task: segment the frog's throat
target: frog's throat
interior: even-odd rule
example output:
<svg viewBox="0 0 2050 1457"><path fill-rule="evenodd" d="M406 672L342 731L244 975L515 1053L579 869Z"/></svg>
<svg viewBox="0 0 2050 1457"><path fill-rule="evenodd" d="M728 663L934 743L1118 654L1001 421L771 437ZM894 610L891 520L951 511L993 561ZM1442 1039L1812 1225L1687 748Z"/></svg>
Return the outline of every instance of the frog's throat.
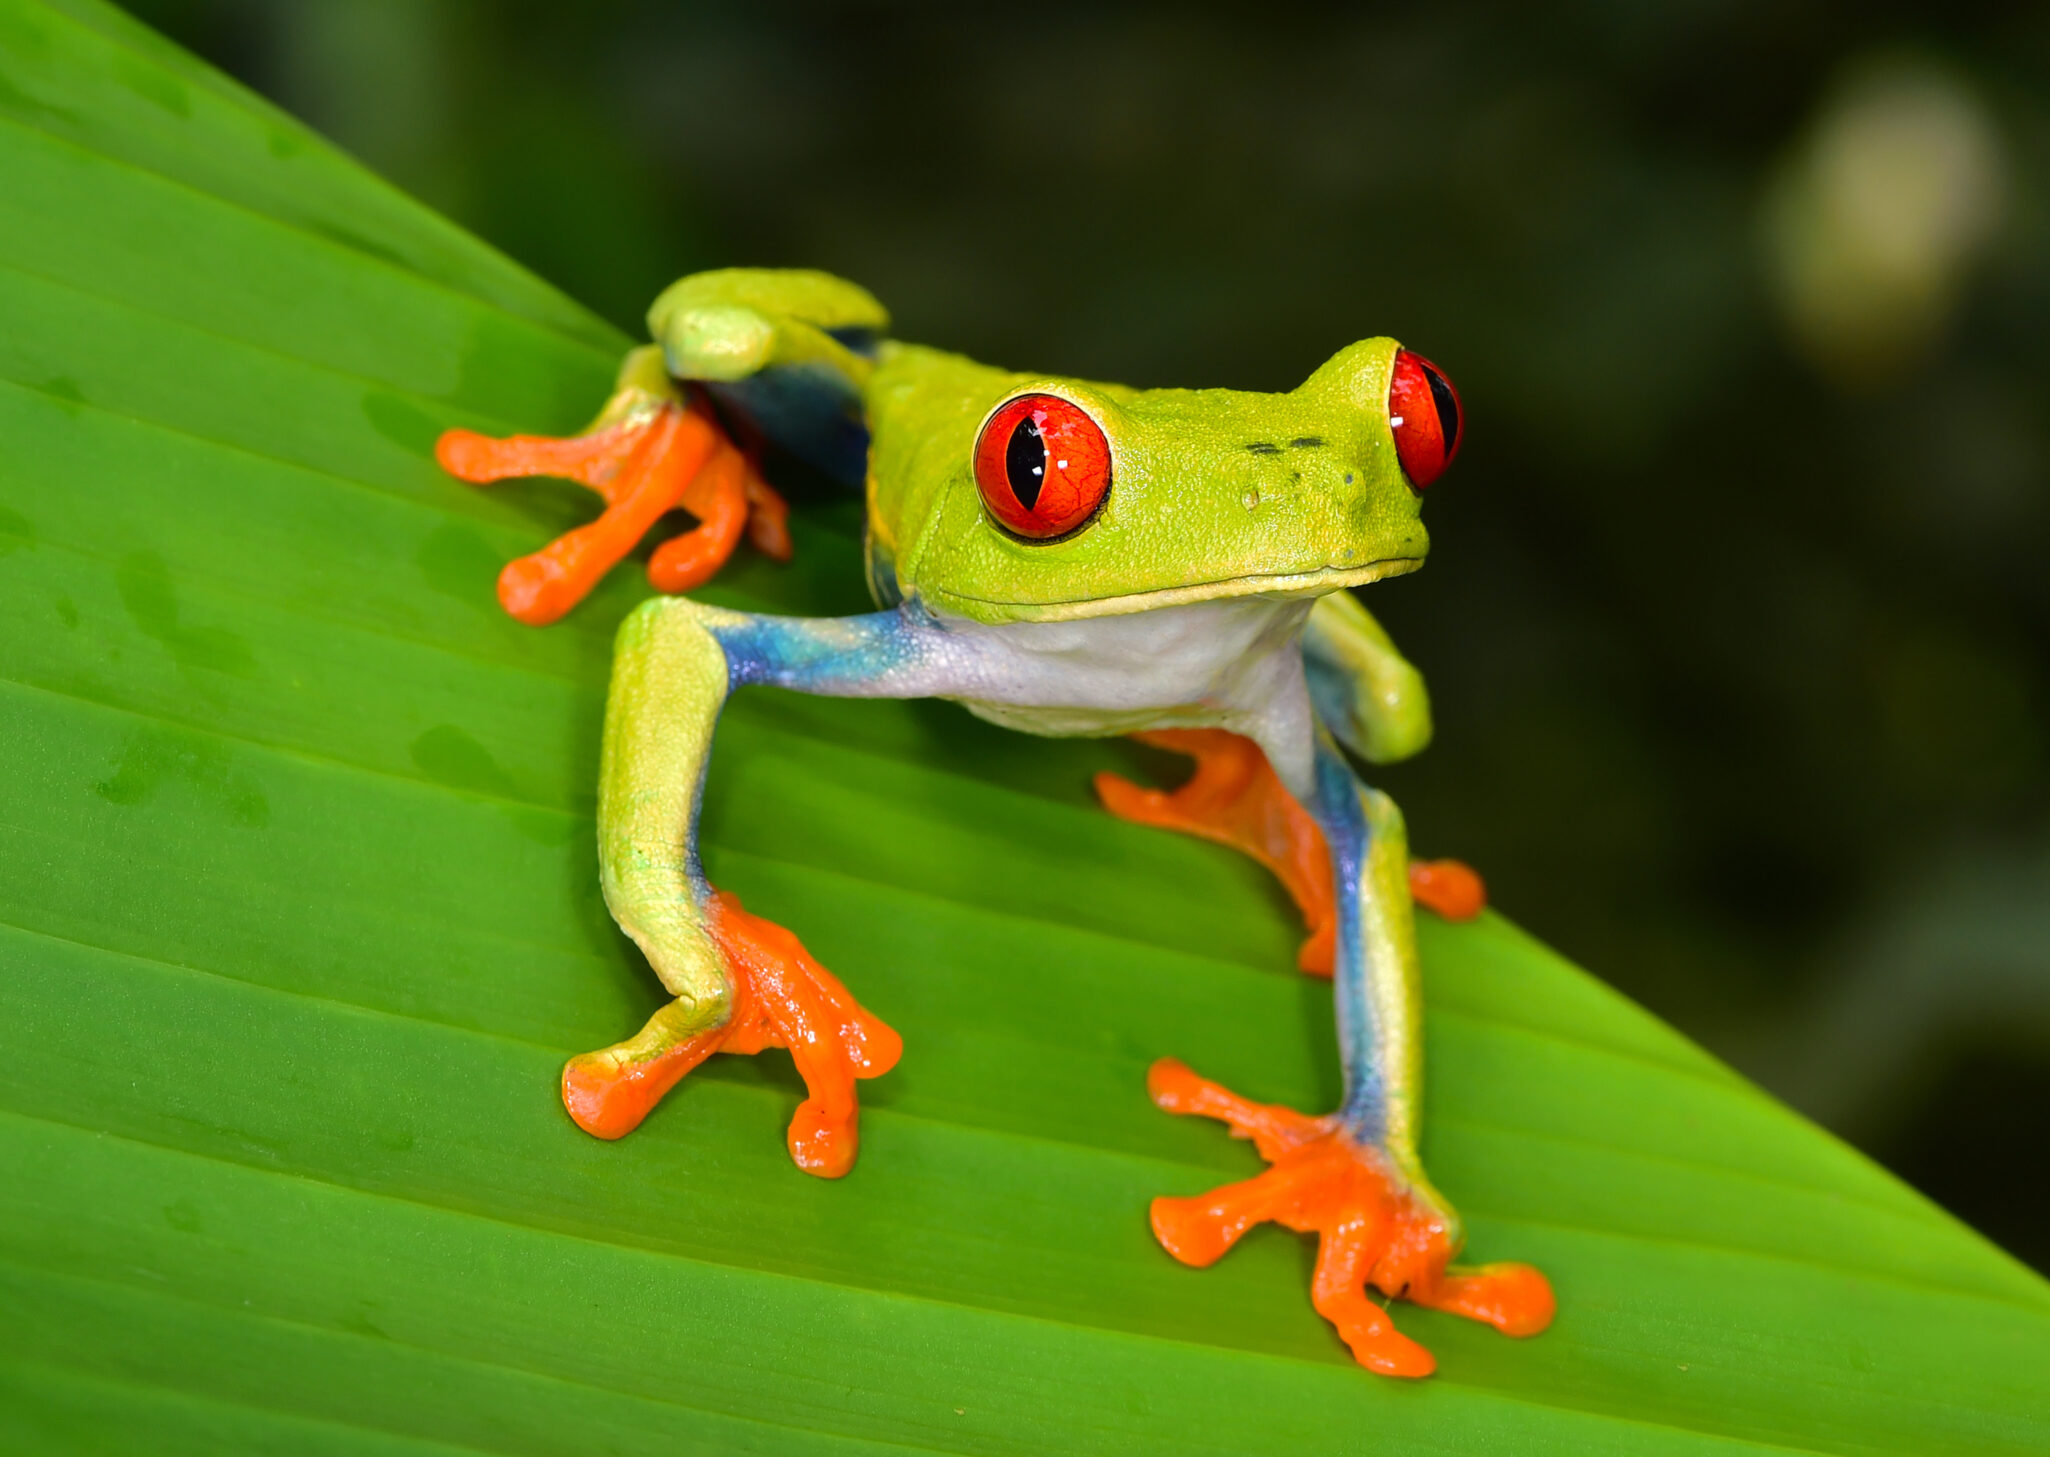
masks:
<svg viewBox="0 0 2050 1457"><path fill-rule="evenodd" d="M1387 558L1355 567L1322 567L1306 571L1246 575L1111 596L1036 603L983 598L928 588L920 593L932 605L986 621L1065 621L1126 614L1167 607L1243 596L1262 595L1278 598L1316 596L1413 572L1423 565L1423 557Z"/></svg>

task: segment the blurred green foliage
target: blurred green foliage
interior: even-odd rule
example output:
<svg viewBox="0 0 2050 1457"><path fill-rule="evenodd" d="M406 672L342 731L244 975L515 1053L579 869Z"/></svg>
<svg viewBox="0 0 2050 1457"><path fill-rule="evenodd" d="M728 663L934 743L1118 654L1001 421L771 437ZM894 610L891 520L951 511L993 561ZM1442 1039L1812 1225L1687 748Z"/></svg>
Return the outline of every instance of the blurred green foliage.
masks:
<svg viewBox="0 0 2050 1457"><path fill-rule="evenodd" d="M1476 861L1506 911L1883 1158L2037 1265L2050 1265L2042 1150L2050 1133L2050 286L2050 12L2039 6L1724 2L1307 7L558 4L407 0L148 0L132 8L626 328L674 275L724 263L820 266L865 282L896 312L899 334L1006 363L1138 383L1286 388L1352 338L1392 332L1450 369L1473 422L1461 467L1432 493L1433 563L1370 599L1434 684L1440 739L1425 758L1385 774L1423 851Z"/></svg>

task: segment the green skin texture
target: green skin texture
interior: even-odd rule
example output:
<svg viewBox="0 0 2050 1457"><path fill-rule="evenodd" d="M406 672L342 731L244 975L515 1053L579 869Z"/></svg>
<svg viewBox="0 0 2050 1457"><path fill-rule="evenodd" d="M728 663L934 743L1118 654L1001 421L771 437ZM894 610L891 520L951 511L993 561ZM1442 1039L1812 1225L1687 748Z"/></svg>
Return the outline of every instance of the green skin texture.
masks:
<svg viewBox="0 0 2050 1457"><path fill-rule="evenodd" d="M781 368L824 373L843 383L872 434L866 486L872 577L892 574L900 596L940 614L994 626L1075 622L1236 598L1315 599L1302 629L1302 653L1345 685L1339 710L1319 728L1375 763L1407 757L1428 743L1431 719L1422 680L1347 588L1417 568L1429 547L1419 502L1399 466L1386 406L1395 341L1375 338L1342 349L1298 388L1281 395L1215 390L1143 390L997 369L929 348L884 340L869 358L844 346L827 331L884 331L888 315L866 291L829 275L801 271L729 270L690 276L663 293L648 315L656 345L629 354L606 419L677 394L677 379L728 384ZM705 887L694 856L695 810L717 720L733 674L722 640L752 619L680 597L651 599L620 631L604 737L599 817L602 880L609 906L676 1000L657 1016L664 1035L687 1036L720 1024L732 1008L725 968L705 926ZM1421 1009L1402 817L1383 794L1355 785L1370 838L1359 869L1359 927L1385 1115L1381 1149L1421 1197L1440 1207L1457 1243L1457 1219L1429 1186L1417 1158ZM1060 395L1087 410L1112 449L1112 487L1089 526L1056 543L1019 542L989 522L972 475L972 451L981 425L999 405L1025 390ZM1126 725L1076 729L1071 716L1038 732L1115 732ZM816 635L830 646L838 626L820 620Z"/></svg>

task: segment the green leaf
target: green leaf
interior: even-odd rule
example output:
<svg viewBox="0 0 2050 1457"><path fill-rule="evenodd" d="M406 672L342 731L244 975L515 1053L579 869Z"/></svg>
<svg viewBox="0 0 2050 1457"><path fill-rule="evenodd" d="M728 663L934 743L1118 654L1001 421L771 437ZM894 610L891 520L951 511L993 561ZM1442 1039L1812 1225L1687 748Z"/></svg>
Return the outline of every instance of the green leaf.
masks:
<svg viewBox="0 0 2050 1457"><path fill-rule="evenodd" d="M0 986L0 1446L11 1452L1266 1451L2040 1452L2050 1441L2050 1288L1939 1211L1500 919L1423 927L1430 1010L1427 1161L1469 1219L1474 1257L1531 1259L1556 1282L1558 1323L1530 1342L1401 1305L1396 1319L1439 1355L1441 1375L1405 1385L1362 1374L1307 1302L1307 1241L1267 1227L1212 1271L1182 1269L1152 1243L1145 1202L1251 1173L1249 1149L1147 1104L1143 1069L1170 1052L1254 1096L1320 1109L1338 1092L1326 988L1294 974L1288 904L1255 866L1214 847L1113 822L1085 794L1092 768L1160 769L1128 747L1007 736L951 707L742 694L722 731L703 825L714 877L788 925L907 1041L901 1068L867 1085L861 1164L839 1184L797 1173L782 1146L798 1087L784 1055L715 1059L618 1145L579 1134L555 1102L561 1060L633 1030L658 993L598 899L590 806L610 629L646 586L625 570L559 628L520 628L492 600L494 572L585 510L546 482L477 493L440 475L428 451L440 428L569 429L592 409L626 340L215 74L87 0L0 4ZM730 604L810 613L861 609L855 508L801 509L793 568L742 560L712 595Z"/></svg>

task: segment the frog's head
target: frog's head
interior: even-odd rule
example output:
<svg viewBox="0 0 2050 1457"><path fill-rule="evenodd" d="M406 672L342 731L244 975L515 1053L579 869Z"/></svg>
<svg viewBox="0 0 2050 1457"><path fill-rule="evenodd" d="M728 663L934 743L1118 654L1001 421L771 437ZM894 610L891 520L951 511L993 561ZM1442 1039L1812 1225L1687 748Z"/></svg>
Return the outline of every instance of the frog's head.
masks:
<svg viewBox="0 0 2050 1457"><path fill-rule="evenodd" d="M909 474L887 551L901 581L935 607L987 622L1076 619L1247 594L1318 595L1420 567L1429 543L1420 518L1421 493L1448 465L1460 442L1460 410L1449 381L1426 361L1381 337L1343 349L1295 390L1274 395L1221 390L1137 390L1052 378L976 370L907 457L893 463Z"/></svg>

